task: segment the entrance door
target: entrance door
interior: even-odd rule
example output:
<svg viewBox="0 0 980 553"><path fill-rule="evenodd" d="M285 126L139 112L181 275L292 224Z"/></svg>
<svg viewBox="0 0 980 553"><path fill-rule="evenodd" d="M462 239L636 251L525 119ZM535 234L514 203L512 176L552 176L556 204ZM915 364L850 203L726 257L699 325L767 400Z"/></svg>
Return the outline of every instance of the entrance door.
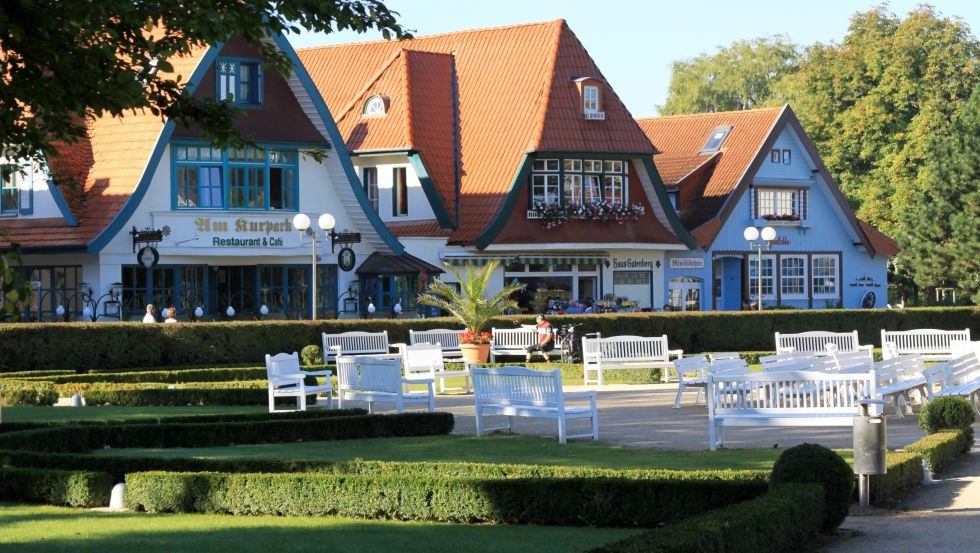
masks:
<svg viewBox="0 0 980 553"><path fill-rule="evenodd" d="M715 298L717 310L734 311L741 310L743 306L743 262L741 257L731 256L715 258L713 267L716 280L720 280L720 294Z"/></svg>

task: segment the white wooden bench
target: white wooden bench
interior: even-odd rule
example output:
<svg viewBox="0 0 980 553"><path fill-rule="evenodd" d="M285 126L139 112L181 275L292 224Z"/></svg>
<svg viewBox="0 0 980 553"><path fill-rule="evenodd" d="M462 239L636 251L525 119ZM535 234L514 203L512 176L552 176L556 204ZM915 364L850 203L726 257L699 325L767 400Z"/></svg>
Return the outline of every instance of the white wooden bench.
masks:
<svg viewBox="0 0 980 553"><path fill-rule="evenodd" d="M466 364L462 370L446 370L443 357L444 353L440 345L426 342L412 345L402 345L401 348L404 379L409 382L408 387L413 382L420 379L424 381L435 380L439 382L440 393L445 393L446 389L445 380L449 378L461 377L465 379L465 391L470 392L470 372Z"/></svg>
<svg viewBox="0 0 980 553"><path fill-rule="evenodd" d="M265 358L267 371L269 412L276 412L275 403L275 397L295 397L297 401L297 409L303 411L307 410L307 396L325 394L326 407L330 409L332 402L332 396L331 371L303 371L300 367L298 352L291 353L279 353L274 356L266 354ZM318 377L325 377L325 384L308 385L306 381L307 376Z"/></svg>
<svg viewBox="0 0 980 553"><path fill-rule="evenodd" d="M895 414L899 417L903 417L907 411L911 413L912 393L919 393L919 399L925 399L927 382L923 374L925 366L921 356L917 354L910 354L875 362L874 367L878 379L877 390L878 397L893 403Z"/></svg>
<svg viewBox="0 0 980 553"><path fill-rule="evenodd" d="M920 354L925 361L939 361L953 359L952 341L970 341L970 328L962 330L919 329L900 331L881 330L881 342L883 349L889 356L916 353ZM889 343L894 344L894 347L884 347Z"/></svg>
<svg viewBox="0 0 980 553"><path fill-rule="evenodd" d="M859 399L877 399L876 377L873 370L866 373L830 373L806 371L791 371L768 373L727 373L709 374L707 385L709 448L713 450L724 445L724 429L729 426L742 427L763 426L767 427L792 426L820 427L827 426L852 426L854 417L859 414Z"/></svg>
<svg viewBox="0 0 980 553"><path fill-rule="evenodd" d="M608 369L633 369L656 368L662 369L662 380L666 383L669 379L669 371L674 367L670 357L677 358L684 356L681 349L669 350L666 335L658 337L646 337L626 335L603 338L583 337L584 384L603 384L603 372ZM594 372L594 377L589 377Z"/></svg>
<svg viewBox="0 0 980 553"><path fill-rule="evenodd" d="M596 397L595 391L563 392L560 369L549 371L538 371L522 367L512 367L491 368L473 367L472 372L474 389L476 432L478 437L487 430L482 417L489 415L509 416L508 429L512 431L514 416L557 419L559 442L565 444L568 438L590 437L598 441L598 427ZM574 419L591 419L590 432L582 434L568 434L567 422ZM587 400L588 406L570 406L565 403L570 400Z"/></svg>
<svg viewBox="0 0 980 553"><path fill-rule="evenodd" d="M508 329L492 328L491 335L491 341L490 358L491 362L496 362L496 356L516 356L525 357L527 353L526 348L538 343L538 334L534 325L525 327ZM554 348L548 357L557 359L560 355L561 343L556 333L554 339ZM541 352L534 352L534 355L542 355Z"/></svg>
<svg viewBox="0 0 980 553"><path fill-rule="evenodd" d="M980 358L976 353L970 352L965 355L925 368L923 374L927 382L926 390L929 395L929 400L939 397L958 396L965 397L972 405L976 413L980 416Z"/></svg>
<svg viewBox="0 0 980 553"><path fill-rule="evenodd" d="M390 347L387 330L379 332L352 331L336 334L322 333L322 346L325 363L334 362L337 356L342 355L348 356L365 355L389 355Z"/></svg>
<svg viewBox="0 0 980 553"><path fill-rule="evenodd" d="M401 359L370 356L338 356L337 361L338 391L338 405L342 409L345 401L357 400L367 402L369 412L373 412L373 403L393 403L397 412L403 412L408 404L424 404L430 413L435 410L434 393L434 383L433 379L416 378L409 380L402 377ZM409 383L414 384L425 384L427 389L426 393L406 392L404 386Z"/></svg>
<svg viewBox="0 0 980 553"><path fill-rule="evenodd" d="M817 358L816 355L810 352L798 352L794 350L759 357L759 362L763 373L787 371L811 370Z"/></svg>
<svg viewBox="0 0 980 553"><path fill-rule="evenodd" d="M709 362L709 356L699 355L675 359L673 363L675 371L678 376L678 389L675 397L674 408L680 408L680 400L685 389L689 387L697 388L697 395L695 399L695 404L699 401L707 382L707 375L713 372L717 373L731 371L748 372L749 368L745 360L739 357L730 357Z"/></svg>
<svg viewBox="0 0 980 553"><path fill-rule="evenodd" d="M808 352L818 356L828 356L827 344L834 344L840 352L859 351L865 351L869 358L873 358L873 345L860 345L858 337L857 330L848 332L811 331L791 334L775 332L776 353L793 352Z"/></svg>
<svg viewBox="0 0 980 553"><path fill-rule="evenodd" d="M409 345L415 345L425 343L438 344L442 351L444 361L455 362L462 362L463 360L459 340L459 335L464 330L442 329L433 329L417 331L409 329Z"/></svg>

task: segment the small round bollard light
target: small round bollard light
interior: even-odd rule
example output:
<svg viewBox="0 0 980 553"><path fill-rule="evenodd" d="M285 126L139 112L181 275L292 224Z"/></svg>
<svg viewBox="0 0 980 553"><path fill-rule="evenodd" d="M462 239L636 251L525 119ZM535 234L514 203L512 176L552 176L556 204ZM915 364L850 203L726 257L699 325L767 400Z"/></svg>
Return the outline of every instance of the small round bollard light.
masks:
<svg viewBox="0 0 980 553"><path fill-rule="evenodd" d="M119 483L114 486L111 491L109 507L111 509L116 509L121 510L125 508L124 499L126 487L125 483Z"/></svg>
<svg viewBox="0 0 980 553"><path fill-rule="evenodd" d="M204 311L202 307L198 306L199 307L195 308L194 313L196 318L200 318L204 315Z"/></svg>
<svg viewBox="0 0 980 553"><path fill-rule="evenodd" d="M376 312L376 308L373 302L369 302L367 309L368 312L370 313L374 313Z"/></svg>
<svg viewBox="0 0 980 553"><path fill-rule="evenodd" d="M264 316L268 315L269 311L268 305L262 304L259 310L260 315L264 317Z"/></svg>
<svg viewBox="0 0 980 553"><path fill-rule="evenodd" d="M56 313L59 317L63 317L65 313L65 309L62 305L58 305L56 308Z"/></svg>
<svg viewBox="0 0 980 553"><path fill-rule="evenodd" d="M235 310L232 306L229 306L226 311L226 313L227 317L231 318L235 316L236 311Z"/></svg>

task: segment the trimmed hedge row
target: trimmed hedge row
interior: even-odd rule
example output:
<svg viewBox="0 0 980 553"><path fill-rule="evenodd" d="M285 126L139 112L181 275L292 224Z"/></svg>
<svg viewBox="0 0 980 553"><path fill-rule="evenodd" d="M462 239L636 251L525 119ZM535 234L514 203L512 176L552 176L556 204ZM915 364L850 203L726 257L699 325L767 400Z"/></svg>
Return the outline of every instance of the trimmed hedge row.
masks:
<svg viewBox="0 0 980 553"><path fill-rule="evenodd" d="M41 381L6 379L0 379L0 393L3 406L24 405L53 405L60 395L51 382Z"/></svg>
<svg viewBox="0 0 980 553"><path fill-rule="evenodd" d="M267 353L301 351L306 345L319 344L321 332L368 331L388 330L390 343L408 342L408 329L454 328L458 326L452 318L403 320L391 319L193 323L170 325L145 325L133 323L0 324L0 372L53 369L81 371L127 367L133 363L131 351L141 351L141 363L149 367L238 363L258 363ZM600 332L605 336L628 334L652 336L668 334L671 346L690 352L727 351L771 351L774 331L793 332L812 330L844 331L857 330L863 342L878 344L881 328L896 330L919 328L957 329L969 328L980 333L980 308L974 307L940 308L846 310L829 309L722 312L671 312L553 316L551 324L582 323L579 333ZM533 314L497 318L490 324L510 328L516 323L533 324ZM63 356L64 351L73 351L73 356Z"/></svg>
<svg viewBox="0 0 980 553"><path fill-rule="evenodd" d="M590 553L688 553L694 551L701 553L774 553L796 551L812 537L818 533L823 522L823 489L817 484L783 484L754 499L687 519L681 522L592 549Z"/></svg>
<svg viewBox="0 0 980 553"><path fill-rule="evenodd" d="M0 468L0 499L7 501L24 501L77 507L107 506L113 481L109 474L99 472L28 468Z"/></svg>
<svg viewBox="0 0 980 553"><path fill-rule="evenodd" d="M932 473L939 473L962 454L970 451L974 443L972 428L967 429L947 429L927 436L903 448L907 452L919 456L924 460Z"/></svg>
<svg viewBox="0 0 980 553"><path fill-rule="evenodd" d="M334 474L321 472L294 474L144 472L127 474L126 507L153 512L190 512L252 515L333 516L475 523L528 524L583 526L654 527L756 497L765 491L767 484L755 475L735 479L681 477L685 473L674 473L673 478L645 478L636 473L611 476L558 477L543 475L520 478L447 476L417 468L405 467L394 474Z"/></svg>
<svg viewBox="0 0 980 553"><path fill-rule="evenodd" d="M385 415L330 416L321 418L234 422L200 423L93 425L67 425L0 434L0 449L45 452L74 453L109 447L158 447L162 448L215 446L254 443L275 443L299 441L319 441L381 437L450 434L455 423L451 413L402 413Z"/></svg>
<svg viewBox="0 0 980 553"><path fill-rule="evenodd" d="M121 372L117 371L109 373L103 372L97 372L82 374L44 375L45 371L36 371L37 376L32 378L39 380L47 380L57 385L76 383L102 383L106 382L123 383L164 383L171 384L197 382L214 382L263 380L267 377L266 368L262 367L206 368L181 369L164 371L154 370Z"/></svg>

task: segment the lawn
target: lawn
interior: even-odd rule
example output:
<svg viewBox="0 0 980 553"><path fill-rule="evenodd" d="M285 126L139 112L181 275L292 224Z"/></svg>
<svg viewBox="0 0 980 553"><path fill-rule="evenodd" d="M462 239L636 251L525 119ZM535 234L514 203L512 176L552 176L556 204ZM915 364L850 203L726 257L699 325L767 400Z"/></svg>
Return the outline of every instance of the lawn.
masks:
<svg viewBox="0 0 980 553"><path fill-rule="evenodd" d="M208 553L228 551L246 553L343 551L349 553L388 551L430 553L463 551L496 553L500 551L538 553L582 551L635 534L636 530L533 526L469 525L344 519L325 517L292 517L152 514L127 512L111 513L43 506L0 503L0 551L65 552L138 551L142 553Z"/></svg>

